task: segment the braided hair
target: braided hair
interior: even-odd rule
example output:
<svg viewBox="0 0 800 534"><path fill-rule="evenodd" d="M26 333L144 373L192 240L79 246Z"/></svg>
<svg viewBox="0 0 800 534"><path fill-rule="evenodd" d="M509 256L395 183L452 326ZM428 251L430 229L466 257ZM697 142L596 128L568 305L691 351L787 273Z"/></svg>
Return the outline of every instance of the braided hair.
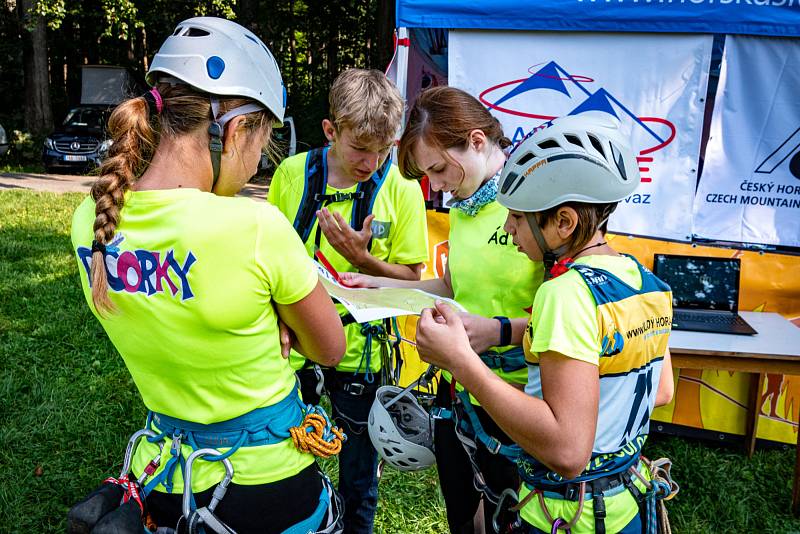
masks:
<svg viewBox="0 0 800 534"><path fill-rule="evenodd" d="M211 108L209 95L195 90L187 85L160 83L156 88L160 101L156 107L154 100L145 96L128 99L116 107L109 119L108 130L113 143L99 170L99 176L91 188L91 195L95 203L94 237L90 275L92 291L92 300L98 313L103 314L114 312L115 308L108 294L108 284L104 267L105 245L111 242L119 224L126 193L146 171L162 137L175 137L193 133L201 129L207 129L211 118ZM251 131L270 128L274 118L270 112L265 110L247 114L243 127ZM251 102L249 99L219 97L220 113ZM271 153L269 145L266 150Z"/></svg>

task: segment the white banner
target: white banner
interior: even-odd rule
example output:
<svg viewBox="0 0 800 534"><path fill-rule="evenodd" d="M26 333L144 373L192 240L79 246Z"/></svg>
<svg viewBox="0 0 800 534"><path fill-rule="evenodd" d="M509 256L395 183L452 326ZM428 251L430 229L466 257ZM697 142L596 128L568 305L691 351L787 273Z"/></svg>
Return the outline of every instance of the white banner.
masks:
<svg viewBox="0 0 800 534"><path fill-rule="evenodd" d="M695 202L694 231L697 237L728 241L800 247L800 95L800 40L738 36L727 36L719 87L715 103L704 167Z"/></svg>
<svg viewBox="0 0 800 534"><path fill-rule="evenodd" d="M638 156L642 183L635 193L622 202L610 222L610 231L683 241L691 240L691 213L696 182L703 114L713 37L707 35L520 32L490 32L461 30L450 32L449 51L449 83L479 98L501 122L507 136L516 142L534 127L555 117L589 111L610 113L620 120Z"/></svg>

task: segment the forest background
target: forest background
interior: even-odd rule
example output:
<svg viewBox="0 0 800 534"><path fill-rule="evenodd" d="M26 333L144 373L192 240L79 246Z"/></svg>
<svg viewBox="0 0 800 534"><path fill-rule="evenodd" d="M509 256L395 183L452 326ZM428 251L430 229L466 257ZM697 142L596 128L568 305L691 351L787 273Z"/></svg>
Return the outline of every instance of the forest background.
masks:
<svg viewBox="0 0 800 534"><path fill-rule="evenodd" d="M314 147L324 141L319 123L327 114L327 94L334 77L347 67L384 69L391 58L393 48L394 2L390 0L53 0L2 0L0 14L0 122L12 143L11 161L22 164L39 162L42 139L63 119L70 107L79 103L81 87L81 65L117 65L127 67L135 79L144 86L144 74L159 46L181 20L194 16L219 16L239 22L264 40L278 61L288 93L287 115L295 117L298 139Z"/></svg>

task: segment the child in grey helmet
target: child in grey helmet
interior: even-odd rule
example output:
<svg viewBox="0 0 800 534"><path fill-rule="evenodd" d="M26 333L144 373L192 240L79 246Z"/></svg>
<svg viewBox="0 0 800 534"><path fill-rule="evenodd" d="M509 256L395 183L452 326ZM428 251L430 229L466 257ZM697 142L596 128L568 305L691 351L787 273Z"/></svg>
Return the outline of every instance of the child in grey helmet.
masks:
<svg viewBox="0 0 800 534"><path fill-rule="evenodd" d="M418 350L424 360L449 370L478 400L499 426L523 449L518 462L522 482L519 492L521 521L517 521L514 532L537 533L568 527L575 533L604 532L641 533L643 523L639 506L648 491L650 472L640 459L653 407L669 402L674 390L667 343L672 312L670 288L630 256L620 255L606 242L602 228L619 201L634 192L640 180L635 157L612 120L580 115L557 119L522 142L511 155L502 172L497 200L510 210L504 227L532 261L544 261L548 278L537 291L523 345L528 366L528 380L523 393L497 378L473 352L459 315L442 302L422 314L417 331ZM652 318L657 327L644 333L635 328ZM556 263L564 269L551 269Z"/></svg>

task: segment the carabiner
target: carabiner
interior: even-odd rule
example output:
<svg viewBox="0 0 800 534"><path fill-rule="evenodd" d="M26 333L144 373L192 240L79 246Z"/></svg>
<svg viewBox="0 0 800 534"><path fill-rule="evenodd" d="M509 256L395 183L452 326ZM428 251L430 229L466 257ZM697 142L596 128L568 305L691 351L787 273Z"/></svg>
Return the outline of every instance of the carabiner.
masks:
<svg viewBox="0 0 800 534"><path fill-rule="evenodd" d="M556 534L560 528L565 531L565 534L571 534L571 524L565 520L559 517L553 522L551 530L551 534Z"/></svg>
<svg viewBox="0 0 800 534"><path fill-rule="evenodd" d="M140 439L144 437L155 437L159 434L149 429L141 429L132 435L128 442L124 458L122 470L120 474L120 478L128 474L130 470L133 454ZM163 447L163 442L159 442L160 451L158 457L160 458Z"/></svg>
<svg viewBox="0 0 800 534"><path fill-rule="evenodd" d="M205 456L218 456L221 454L218 450L210 448L204 448L193 451L186 460L184 472L184 483L182 503L182 512L184 517L188 521L192 512L191 507L191 501L192 491L191 487L192 465L197 458ZM220 460L216 460L222 462L226 472L224 479L218 485L215 489L210 503L207 507L209 511L213 512L219 502L224 496L231 481L234 475L234 470L231 461L227 458Z"/></svg>
<svg viewBox="0 0 800 534"><path fill-rule="evenodd" d="M318 364L314 364L313 368L317 382L315 388L315 392L318 397L322 396L325 390L325 378L323 372L321 368Z"/></svg>
<svg viewBox="0 0 800 534"><path fill-rule="evenodd" d="M502 508L506 499L511 497L517 504L519 500L517 492L510 488L506 488L499 496L495 511L492 516L492 525L495 532L500 532L499 517L502 511Z"/></svg>

